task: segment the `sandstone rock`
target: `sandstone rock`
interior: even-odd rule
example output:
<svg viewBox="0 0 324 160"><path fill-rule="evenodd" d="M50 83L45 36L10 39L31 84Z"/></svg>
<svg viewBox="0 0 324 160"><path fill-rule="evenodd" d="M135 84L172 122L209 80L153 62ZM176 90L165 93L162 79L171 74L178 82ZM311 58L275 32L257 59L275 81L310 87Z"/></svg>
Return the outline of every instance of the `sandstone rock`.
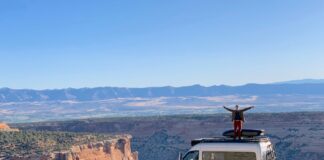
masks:
<svg viewBox="0 0 324 160"><path fill-rule="evenodd" d="M16 129L10 128L10 126L5 123L0 123L0 132L3 131L13 132L14 131L19 131L19 129Z"/></svg>
<svg viewBox="0 0 324 160"><path fill-rule="evenodd" d="M10 128L7 124L3 123L0 123L0 129L10 129Z"/></svg>
<svg viewBox="0 0 324 160"><path fill-rule="evenodd" d="M131 136L129 135L122 135L115 139L106 140L101 142L92 143L80 145L76 145L71 147L70 151L66 151L55 153L54 159L57 160L111 160L138 160L138 153L136 152L132 152L131 149L131 143L130 145Z"/></svg>

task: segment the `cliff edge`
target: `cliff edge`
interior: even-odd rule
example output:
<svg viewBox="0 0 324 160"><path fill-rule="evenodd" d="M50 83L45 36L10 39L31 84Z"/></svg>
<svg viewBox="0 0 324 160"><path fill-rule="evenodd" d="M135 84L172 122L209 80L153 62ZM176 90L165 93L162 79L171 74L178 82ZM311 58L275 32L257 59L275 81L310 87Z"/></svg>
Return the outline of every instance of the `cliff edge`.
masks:
<svg viewBox="0 0 324 160"><path fill-rule="evenodd" d="M65 132L36 131L21 130L23 131L10 131L0 132L0 159L11 160L83 160L138 160L138 153L131 150L131 135L118 135L96 134L83 133Z"/></svg>
<svg viewBox="0 0 324 160"><path fill-rule="evenodd" d="M10 126L5 123L1 123L0 121L0 132L8 132L19 131L19 129L11 128L10 127Z"/></svg>
<svg viewBox="0 0 324 160"><path fill-rule="evenodd" d="M138 160L138 153L136 152L132 152L131 149L131 145L130 141L131 137L130 135L124 135L122 136L118 136L118 138L114 139L106 140L99 142L92 142L88 144L78 145L73 145L69 151L57 152L52 155L51 159L58 160L113 160Z"/></svg>

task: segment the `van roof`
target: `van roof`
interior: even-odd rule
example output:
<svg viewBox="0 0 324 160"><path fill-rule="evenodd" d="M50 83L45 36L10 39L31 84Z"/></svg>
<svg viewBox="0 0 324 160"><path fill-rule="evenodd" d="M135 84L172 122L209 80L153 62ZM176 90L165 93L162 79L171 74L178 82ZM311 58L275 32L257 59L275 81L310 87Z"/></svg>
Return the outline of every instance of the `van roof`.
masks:
<svg viewBox="0 0 324 160"><path fill-rule="evenodd" d="M191 151L212 152L255 152L258 158L264 145L262 145L259 143L201 143L192 147L190 150Z"/></svg>
<svg viewBox="0 0 324 160"><path fill-rule="evenodd" d="M268 137L262 136L257 136L259 137L245 138L241 140L235 140L232 138L225 137L221 137L205 138L195 139L191 141L191 146L194 146L198 144L205 143L255 143L266 142L270 142L270 139Z"/></svg>

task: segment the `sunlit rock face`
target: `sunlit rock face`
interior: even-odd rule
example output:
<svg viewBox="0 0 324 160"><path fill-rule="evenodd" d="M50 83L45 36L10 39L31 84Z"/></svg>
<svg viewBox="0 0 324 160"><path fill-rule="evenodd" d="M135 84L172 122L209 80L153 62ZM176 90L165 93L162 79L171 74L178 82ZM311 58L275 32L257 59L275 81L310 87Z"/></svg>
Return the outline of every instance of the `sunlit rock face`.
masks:
<svg viewBox="0 0 324 160"><path fill-rule="evenodd" d="M10 128L10 126L5 123L0 123L0 132L3 131L20 131L17 129Z"/></svg>
<svg viewBox="0 0 324 160"><path fill-rule="evenodd" d="M9 129L10 128L7 124L3 123L0 123L0 129Z"/></svg>
<svg viewBox="0 0 324 160"><path fill-rule="evenodd" d="M20 154L13 152L14 155L7 156L0 153L0 159L21 160L138 160L138 152L132 152L131 147L131 135L116 135L111 137L106 138L99 141L91 141L83 143L74 144L68 149L64 150L50 151L46 153L41 154L37 154L36 152L29 150L28 155Z"/></svg>
<svg viewBox="0 0 324 160"><path fill-rule="evenodd" d="M86 144L80 145L75 145L69 150L71 151L65 151L54 153L55 154L49 156L49 159L60 160L115 160L138 160L138 153L136 152L132 152L131 149L131 145L130 141L131 137L130 135L124 135L120 137L119 138L107 140L100 142Z"/></svg>

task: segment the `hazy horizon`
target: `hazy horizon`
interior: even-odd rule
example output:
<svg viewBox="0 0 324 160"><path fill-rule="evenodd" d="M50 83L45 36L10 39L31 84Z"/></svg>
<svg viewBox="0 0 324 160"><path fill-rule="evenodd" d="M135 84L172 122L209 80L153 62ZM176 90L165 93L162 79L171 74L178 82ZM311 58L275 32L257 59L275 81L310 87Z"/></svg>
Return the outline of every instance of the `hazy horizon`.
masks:
<svg viewBox="0 0 324 160"><path fill-rule="evenodd" d="M107 85L103 86L95 86L89 87L90 86L77 87L71 87L53 88L15 88L5 87L0 87L0 89L8 88L11 89L15 89L19 90L21 89L40 90L50 90L63 89L67 89L72 88L72 89L91 88L95 88L106 87L125 88L145 88L164 87L184 87L198 85L205 87L218 86L223 86L221 85L234 87L241 86L242 86L250 84L276 84L289 83L293 83L300 84L306 81L310 83L324 83L324 79L314 79L307 78L303 79L291 80L279 81L264 83L256 83L252 82L240 84L233 85L227 84L216 84L210 85L196 84L192 84L175 86L169 85L151 86L133 86L129 87L121 86L111 86Z"/></svg>

